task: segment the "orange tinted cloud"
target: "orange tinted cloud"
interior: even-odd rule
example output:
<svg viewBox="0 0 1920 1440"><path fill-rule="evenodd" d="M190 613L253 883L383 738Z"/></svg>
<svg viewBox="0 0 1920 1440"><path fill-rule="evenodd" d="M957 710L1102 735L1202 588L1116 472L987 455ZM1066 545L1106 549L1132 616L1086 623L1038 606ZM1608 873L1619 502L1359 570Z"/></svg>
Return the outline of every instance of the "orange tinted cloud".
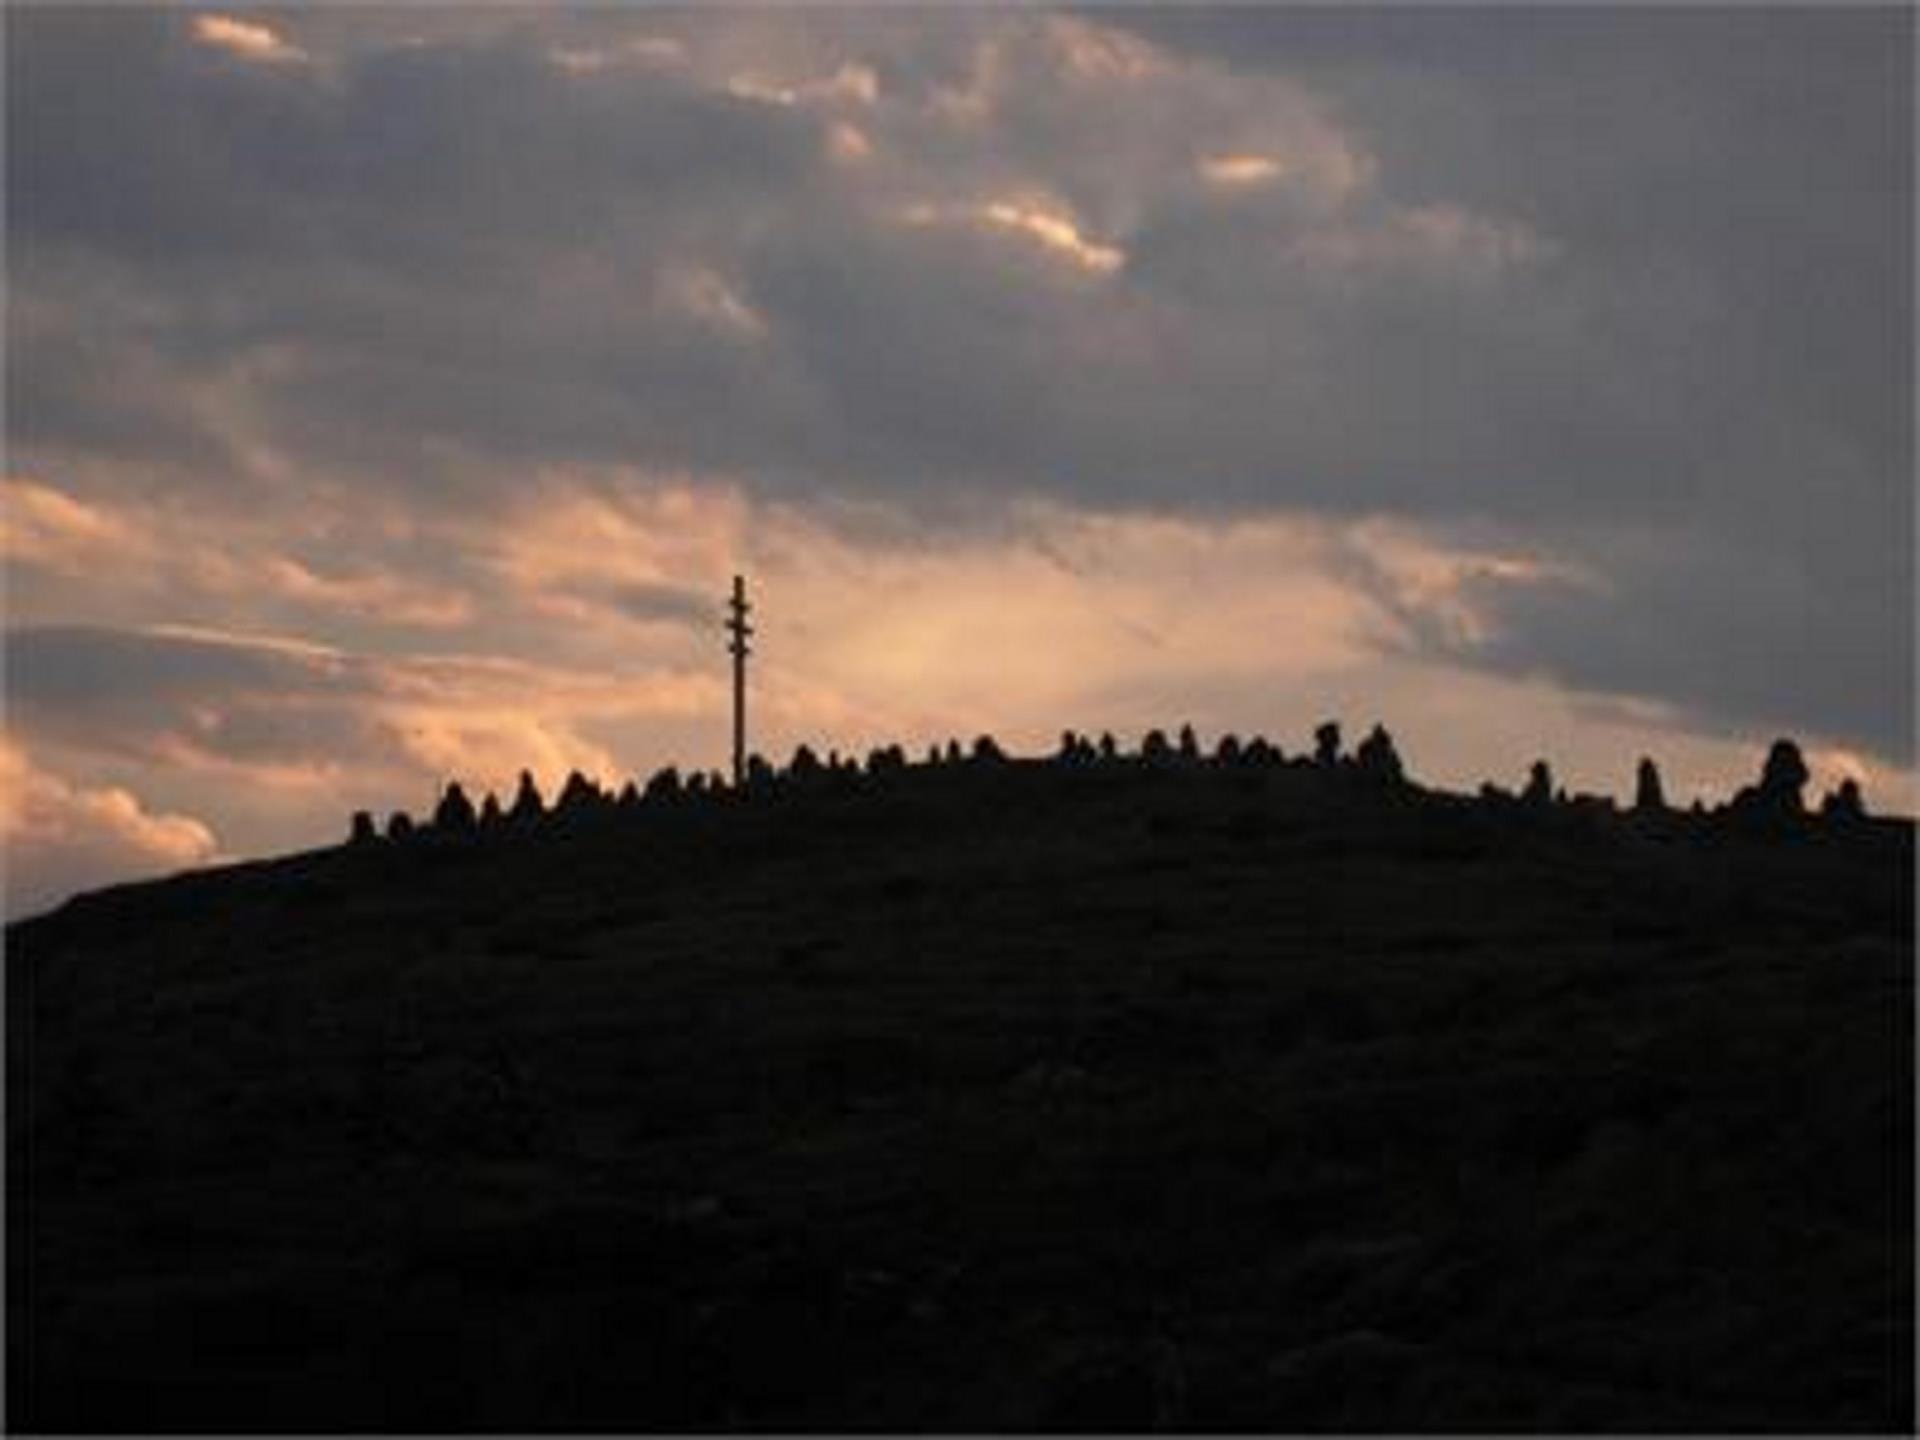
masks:
<svg viewBox="0 0 1920 1440"><path fill-rule="evenodd" d="M10 738L0 737L0 844L5 850L5 908L9 917L29 913L88 885L182 869L210 861L218 853L214 834L204 823L187 815L150 812L132 792L120 786L81 786L36 765L23 747Z"/></svg>
<svg viewBox="0 0 1920 1440"><path fill-rule="evenodd" d="M200 14L193 19L192 33L197 42L250 61L273 64L296 64L308 59L307 53L264 23L217 14Z"/></svg>
<svg viewBox="0 0 1920 1440"><path fill-rule="evenodd" d="M1107 276L1119 271L1126 262L1126 252L1117 246L1096 241L1084 234L1079 220L1060 202L1044 197L1021 195L964 205L947 205L922 202L909 205L897 211L899 218L911 225L965 224L988 232L1017 237L1037 245L1039 253L1094 275Z"/></svg>
<svg viewBox="0 0 1920 1440"><path fill-rule="evenodd" d="M109 575L115 589L166 593L174 605L195 593L253 604L277 600L321 615L356 617L439 630L464 624L475 613L471 596L439 580L414 578L363 565L329 571L284 549L290 527L276 514L81 499L43 481L13 475L0 479L0 555L10 562L87 582L94 589ZM330 539L330 548L352 552L363 547L350 524Z"/></svg>
<svg viewBox="0 0 1920 1440"><path fill-rule="evenodd" d="M42 564L51 568L91 567L104 563L120 563L144 556L149 547L144 538L130 525L105 508L79 500L54 487L23 476L0 477L0 555L13 562Z"/></svg>

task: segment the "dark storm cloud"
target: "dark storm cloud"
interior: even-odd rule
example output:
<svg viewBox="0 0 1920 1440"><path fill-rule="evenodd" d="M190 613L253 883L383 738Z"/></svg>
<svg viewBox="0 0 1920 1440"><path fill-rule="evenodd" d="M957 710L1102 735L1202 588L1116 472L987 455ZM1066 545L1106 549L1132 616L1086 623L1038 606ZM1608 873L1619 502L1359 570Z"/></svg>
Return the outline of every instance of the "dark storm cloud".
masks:
<svg viewBox="0 0 1920 1440"><path fill-rule="evenodd" d="M1590 685L1674 697L1724 718L1821 725L1908 758L1913 754L1913 12L1904 9L1572 10L1131 12L1111 17L1160 43L1249 71L1294 74L1327 95L1380 161L1382 187L1413 201L1442 198L1523 219L1568 245L1538 312L1558 334L1468 347L1448 366L1446 346L1475 332L1450 320L1385 336L1350 330L1375 359L1372 393L1393 430L1407 397L1451 390L1427 430L1479 413L1485 449L1458 458L1484 466L1492 488L1456 471L1441 486L1449 504L1475 505L1610 568L1613 594L1517 586L1490 598L1504 620L1501 641L1476 659ZM1425 452L1445 464L1445 440Z"/></svg>
<svg viewBox="0 0 1920 1440"><path fill-rule="evenodd" d="M1438 533L1472 527L1602 573L1601 587L1480 587L1496 623L1466 661L1663 698L1731 724L1813 725L1905 758L1912 734L1911 17L1899 11L1430 11L1100 12L1066 31L1033 14L695 16L675 11L433 17L413 45L404 11L361 30L321 11L264 11L311 59L267 66L195 42L182 12L9 12L10 403L16 456L62 470L146 452L190 484L232 488L259 449L423 506L487 506L539 467L572 462L722 473L757 492L820 502L879 497L934 517L951 498L1048 495L1087 507L1408 516ZM1235 188L1202 177L1205 157L1270 153L1284 180Z"/></svg>

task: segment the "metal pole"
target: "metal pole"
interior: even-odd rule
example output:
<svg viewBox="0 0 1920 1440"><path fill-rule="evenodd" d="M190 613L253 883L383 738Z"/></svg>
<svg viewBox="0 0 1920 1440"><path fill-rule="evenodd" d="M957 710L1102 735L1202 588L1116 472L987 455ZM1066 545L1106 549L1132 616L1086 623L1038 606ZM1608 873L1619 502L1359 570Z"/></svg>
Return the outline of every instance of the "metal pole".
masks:
<svg viewBox="0 0 1920 1440"><path fill-rule="evenodd" d="M745 597L745 584L743 576L735 575L729 605L730 614L726 627L730 634L729 651L733 658L733 738L732 771L734 788L738 790L744 786L746 763L745 734L745 664L750 651L747 638L754 632L746 619L750 606Z"/></svg>

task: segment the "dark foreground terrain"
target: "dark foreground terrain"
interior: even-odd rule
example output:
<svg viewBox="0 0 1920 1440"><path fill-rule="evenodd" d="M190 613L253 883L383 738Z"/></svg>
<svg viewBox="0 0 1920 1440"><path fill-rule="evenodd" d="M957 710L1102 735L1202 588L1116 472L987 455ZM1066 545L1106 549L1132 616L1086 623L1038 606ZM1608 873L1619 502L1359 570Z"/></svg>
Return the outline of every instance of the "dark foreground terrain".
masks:
<svg viewBox="0 0 1920 1440"><path fill-rule="evenodd" d="M9 1418L14 1428L339 1429L1908 1430L1913 1425L1913 829L1874 821L1770 837L1680 816L1648 820L1359 790L1307 769L1162 772L1014 764L907 771L886 785L611 809L485 838L371 844L91 895L8 932Z"/></svg>

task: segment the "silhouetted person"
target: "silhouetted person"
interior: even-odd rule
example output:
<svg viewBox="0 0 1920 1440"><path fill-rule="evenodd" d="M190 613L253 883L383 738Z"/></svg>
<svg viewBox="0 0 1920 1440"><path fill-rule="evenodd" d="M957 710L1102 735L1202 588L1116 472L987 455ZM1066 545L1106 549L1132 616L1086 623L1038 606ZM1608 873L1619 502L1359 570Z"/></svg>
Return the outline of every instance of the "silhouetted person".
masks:
<svg viewBox="0 0 1920 1440"><path fill-rule="evenodd" d="M1200 750L1196 734L1191 724L1183 724L1179 732L1178 741L1178 753L1181 760L1187 762L1197 762L1200 758Z"/></svg>
<svg viewBox="0 0 1920 1440"><path fill-rule="evenodd" d="M1223 735L1217 743L1214 757L1215 763L1223 767L1240 765L1242 758L1242 750L1237 736L1229 733Z"/></svg>
<svg viewBox="0 0 1920 1440"><path fill-rule="evenodd" d="M481 829L487 831L496 829L504 823L504 816L499 801L493 792L489 791L484 797L479 811L478 822Z"/></svg>
<svg viewBox="0 0 1920 1440"><path fill-rule="evenodd" d="M1520 796L1521 802L1531 808L1544 810L1550 808L1554 801L1554 788L1550 769L1545 759L1535 760L1530 768L1528 780Z"/></svg>
<svg viewBox="0 0 1920 1440"><path fill-rule="evenodd" d="M477 814L458 781L449 783L435 810L433 823L436 830L451 834L470 834L477 828Z"/></svg>
<svg viewBox="0 0 1920 1440"><path fill-rule="evenodd" d="M409 815L403 811L396 811L390 816L387 827L387 838L391 841L400 842L410 840L414 832L414 827Z"/></svg>
<svg viewBox="0 0 1920 1440"><path fill-rule="evenodd" d="M1151 765L1165 765L1172 757L1172 751L1166 736L1162 730L1156 728L1150 730L1143 739L1141 752L1142 760Z"/></svg>
<svg viewBox="0 0 1920 1440"><path fill-rule="evenodd" d="M682 792L681 777L676 767L669 765L658 769L649 779L644 789L642 801L669 801L677 798Z"/></svg>
<svg viewBox="0 0 1920 1440"><path fill-rule="evenodd" d="M1823 799L1820 812L1824 819L1834 822L1846 824L1864 821L1866 817L1861 791L1857 781L1850 777L1842 780L1837 789L1828 793Z"/></svg>
<svg viewBox="0 0 1920 1440"><path fill-rule="evenodd" d="M956 765L962 763L963 757L960 745L957 739L950 738L946 744L944 755L945 764Z"/></svg>
<svg viewBox="0 0 1920 1440"><path fill-rule="evenodd" d="M1110 731L1102 731L1098 745L1099 758L1104 762L1110 762L1118 758L1118 746L1115 738Z"/></svg>
<svg viewBox="0 0 1920 1440"><path fill-rule="evenodd" d="M763 793L772 789L776 779L774 769L766 759L757 753L749 754L746 765L746 786L751 791Z"/></svg>
<svg viewBox="0 0 1920 1440"><path fill-rule="evenodd" d="M1341 731L1338 722L1328 721L1318 726L1314 732L1315 746L1314 761L1316 765L1329 768L1336 766L1340 760Z"/></svg>
<svg viewBox="0 0 1920 1440"><path fill-rule="evenodd" d="M694 797L704 797L707 790L707 776L705 772L694 771L688 778L683 788L683 794Z"/></svg>
<svg viewBox="0 0 1920 1440"><path fill-rule="evenodd" d="M984 734L976 738L973 744L971 758L976 763L996 764L1005 760L1006 756L992 736Z"/></svg>
<svg viewBox="0 0 1920 1440"><path fill-rule="evenodd" d="M1661 779L1656 763L1649 757L1642 757L1638 763L1633 811L1640 814L1663 814L1667 808Z"/></svg>
<svg viewBox="0 0 1920 1440"><path fill-rule="evenodd" d="M1392 738L1383 726L1377 723L1357 747L1354 758L1358 772L1369 781L1384 786L1398 785L1404 781L1404 770Z"/></svg>
<svg viewBox="0 0 1920 1440"><path fill-rule="evenodd" d="M537 821L545 812L544 802L530 771L522 769L515 798L508 812L508 818L513 822L522 824Z"/></svg>
<svg viewBox="0 0 1920 1440"><path fill-rule="evenodd" d="M1243 753L1244 762L1250 765L1260 766L1269 765L1277 759L1277 751L1264 737L1256 735L1247 744Z"/></svg>
<svg viewBox="0 0 1920 1440"><path fill-rule="evenodd" d="M629 778L623 785L618 795L616 804L623 809L630 809L638 805L641 800L640 792L633 779Z"/></svg>
<svg viewBox="0 0 1920 1440"><path fill-rule="evenodd" d="M378 843L379 837L371 812L363 810L354 811L351 821L349 844L357 847Z"/></svg>
<svg viewBox="0 0 1920 1440"><path fill-rule="evenodd" d="M797 781L806 781L816 778L821 772L821 762L813 750L804 743L797 746L788 766L788 774Z"/></svg>

